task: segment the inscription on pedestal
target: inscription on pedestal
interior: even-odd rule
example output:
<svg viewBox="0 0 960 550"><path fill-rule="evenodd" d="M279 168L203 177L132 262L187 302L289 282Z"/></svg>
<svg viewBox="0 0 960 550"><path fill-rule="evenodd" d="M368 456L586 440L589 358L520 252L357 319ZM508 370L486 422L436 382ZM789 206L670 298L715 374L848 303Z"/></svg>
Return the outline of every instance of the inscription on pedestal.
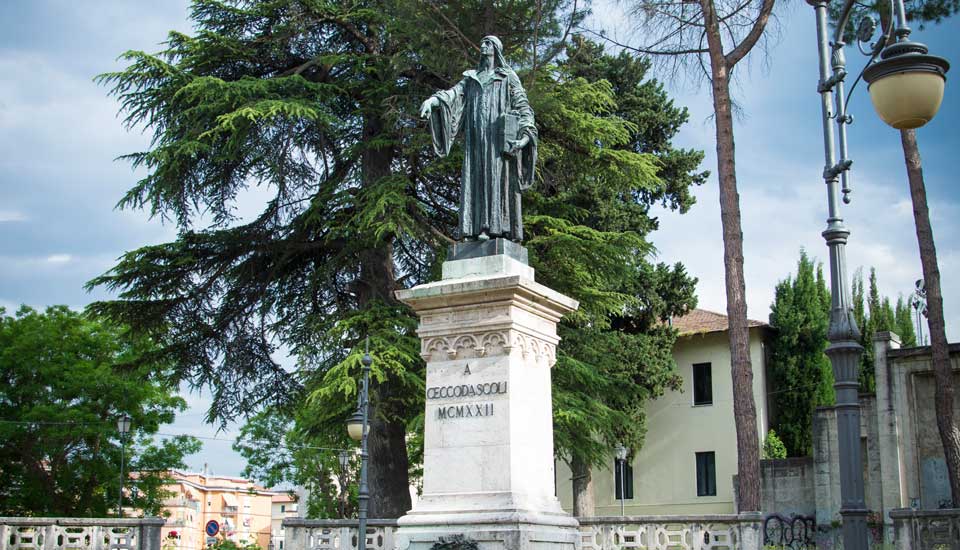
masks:
<svg viewBox="0 0 960 550"><path fill-rule="evenodd" d="M507 381L497 381L472 384L457 384L433 386L427 389L426 396L428 401L432 400L466 398L486 396L493 396L507 393ZM462 418L481 417L488 417L494 414L494 402L470 402L469 403L442 405L437 408L437 418L441 420ZM472 375L469 365L465 366L464 375Z"/></svg>
<svg viewBox="0 0 960 550"><path fill-rule="evenodd" d="M494 411L494 403L471 403L464 405L454 405L437 408L438 413L437 417L442 420L447 419L477 417L492 416Z"/></svg>

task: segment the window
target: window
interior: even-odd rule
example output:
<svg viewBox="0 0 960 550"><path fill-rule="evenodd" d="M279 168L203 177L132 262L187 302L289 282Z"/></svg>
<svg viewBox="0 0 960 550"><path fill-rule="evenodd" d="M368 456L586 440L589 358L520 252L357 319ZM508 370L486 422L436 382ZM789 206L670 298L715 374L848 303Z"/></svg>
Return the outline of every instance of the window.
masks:
<svg viewBox="0 0 960 550"><path fill-rule="evenodd" d="M285 505L281 504L280 507L280 512L283 513L285 512Z"/></svg>
<svg viewBox="0 0 960 550"><path fill-rule="evenodd" d="M694 405L712 405L713 401L712 392L712 372L711 363L693 364Z"/></svg>
<svg viewBox="0 0 960 550"><path fill-rule="evenodd" d="M618 461L614 460L615 484L615 500L634 499L633 488L633 469L629 458L624 462L623 469L623 479L621 479L621 468Z"/></svg>
<svg viewBox="0 0 960 550"><path fill-rule="evenodd" d="M696 453L697 483L697 496L716 496L716 481L715 452L700 452Z"/></svg>

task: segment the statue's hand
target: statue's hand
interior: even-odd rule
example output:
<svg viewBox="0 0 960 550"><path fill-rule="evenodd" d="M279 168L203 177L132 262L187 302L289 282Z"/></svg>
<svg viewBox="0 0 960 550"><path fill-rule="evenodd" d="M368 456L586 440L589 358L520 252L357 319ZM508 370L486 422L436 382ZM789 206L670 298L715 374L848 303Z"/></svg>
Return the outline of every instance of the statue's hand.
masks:
<svg viewBox="0 0 960 550"><path fill-rule="evenodd" d="M435 97L430 97L422 103L420 110L420 117L427 120L430 116L432 109L439 104L439 100Z"/></svg>
<svg viewBox="0 0 960 550"><path fill-rule="evenodd" d="M506 155L512 156L516 156L516 154L528 144L530 139L528 135L523 135L520 139L511 141L509 142L507 150L505 152Z"/></svg>

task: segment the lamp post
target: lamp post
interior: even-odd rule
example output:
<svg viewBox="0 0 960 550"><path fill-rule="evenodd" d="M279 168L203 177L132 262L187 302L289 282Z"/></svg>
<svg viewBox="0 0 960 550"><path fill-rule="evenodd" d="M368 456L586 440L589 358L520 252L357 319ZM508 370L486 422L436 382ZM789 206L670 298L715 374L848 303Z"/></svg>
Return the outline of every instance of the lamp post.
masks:
<svg viewBox="0 0 960 550"><path fill-rule="evenodd" d="M615 449L620 481L620 508L621 516L624 516L624 501L626 497L625 484L625 464L628 452L627 448L621 443L618 443Z"/></svg>
<svg viewBox="0 0 960 550"><path fill-rule="evenodd" d="M838 444L841 480L841 511L844 547L848 550L867 550L867 533L861 453L858 369L862 348L859 344L860 333L853 316L847 289L845 248L849 233L839 212L841 196L845 204L850 202L848 173L852 163L847 154L846 126L854 121L847 113L844 82L847 75L844 51L844 34L856 0L845 0L832 41L828 39L827 16L828 0L806 0L815 8L819 59L819 92L821 99L825 165L823 176L827 189L828 216L827 227L822 234L829 248L831 289L831 310L826 353L830 359L835 379ZM927 47L905 40L909 34L902 0L890 0L892 13L896 15L896 29L892 23L883 36L866 51L862 44L871 39L876 27L871 17L861 21L857 33L859 51L872 57L862 75L868 84L874 108L885 122L897 128L916 128L928 122L936 112L942 99L945 74L949 67L945 60L927 54ZM838 127L834 136L834 122Z"/></svg>
<svg viewBox="0 0 960 550"><path fill-rule="evenodd" d="M369 429L368 421L369 401L369 375L372 359L369 353L369 339L367 339L366 351L362 359L363 371L363 379L358 401L358 409L348 421L347 426L349 436L356 441L361 441L361 461L360 482L358 496L359 505L358 522L358 550L366 550L366 533L367 511L369 496L367 484L367 463L368 459L367 446L367 440Z"/></svg>
<svg viewBox="0 0 960 550"><path fill-rule="evenodd" d="M346 490L346 471L349 465L350 457L350 452L346 450L340 450L338 457L340 468L340 480L339 509L341 518L345 518L346 514L346 504L345 500Z"/></svg>
<svg viewBox="0 0 960 550"><path fill-rule="evenodd" d="M117 517L122 517L122 509L124 477L125 455L125 445L126 437L130 430L132 422L129 415L124 414L117 420L117 427L121 437L121 458L118 502Z"/></svg>

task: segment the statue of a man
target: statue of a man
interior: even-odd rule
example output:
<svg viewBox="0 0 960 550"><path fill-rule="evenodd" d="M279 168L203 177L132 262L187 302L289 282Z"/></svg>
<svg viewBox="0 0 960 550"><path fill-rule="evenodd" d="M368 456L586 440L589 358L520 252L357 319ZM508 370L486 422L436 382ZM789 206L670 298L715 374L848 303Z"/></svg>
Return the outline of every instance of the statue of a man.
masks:
<svg viewBox="0 0 960 550"><path fill-rule="evenodd" d="M519 78L504 59L501 40L494 36L486 36L480 43L481 58L477 69L465 71L462 80L451 89L437 92L421 105L421 117L429 120L434 149L438 155L445 156L450 152L453 140L462 128L465 135L465 158L462 171L460 206L460 233L463 240L485 239L501 237L519 242L523 239L520 192L532 186L537 155L538 136L533 113Z"/></svg>

